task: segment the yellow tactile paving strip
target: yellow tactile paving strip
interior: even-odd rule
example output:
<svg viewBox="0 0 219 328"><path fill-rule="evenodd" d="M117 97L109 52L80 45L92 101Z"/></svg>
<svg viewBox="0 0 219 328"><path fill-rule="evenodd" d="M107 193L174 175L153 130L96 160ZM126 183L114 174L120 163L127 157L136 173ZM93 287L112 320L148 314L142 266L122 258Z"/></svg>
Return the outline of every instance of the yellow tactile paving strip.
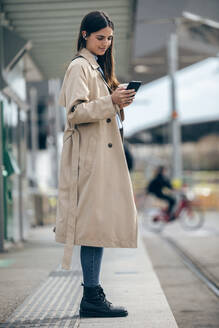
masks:
<svg viewBox="0 0 219 328"><path fill-rule="evenodd" d="M0 324L0 327L17 327L21 328L26 327L63 327L61 328L69 327L74 328L79 319L78 314L78 310L82 292L80 271L69 271L58 270L51 272L47 280L17 308L15 312L11 315L5 323Z"/></svg>

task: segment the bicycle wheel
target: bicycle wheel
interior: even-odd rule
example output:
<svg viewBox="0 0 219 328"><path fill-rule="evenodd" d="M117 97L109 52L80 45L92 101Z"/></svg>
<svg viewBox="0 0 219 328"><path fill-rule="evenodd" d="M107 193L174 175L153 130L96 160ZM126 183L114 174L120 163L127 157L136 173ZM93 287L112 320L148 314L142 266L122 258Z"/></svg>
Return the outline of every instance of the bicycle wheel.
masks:
<svg viewBox="0 0 219 328"><path fill-rule="evenodd" d="M147 209L144 209L142 214L143 226L148 230L157 233L161 233L165 226L165 222L161 220L157 219L156 221L156 218L160 217L161 214L160 211L154 208L152 209Z"/></svg>
<svg viewBox="0 0 219 328"><path fill-rule="evenodd" d="M186 230L194 230L198 229L203 226L204 222L204 214L203 212L192 209L185 209L181 215L180 216L180 220L179 220L182 227L183 228Z"/></svg>

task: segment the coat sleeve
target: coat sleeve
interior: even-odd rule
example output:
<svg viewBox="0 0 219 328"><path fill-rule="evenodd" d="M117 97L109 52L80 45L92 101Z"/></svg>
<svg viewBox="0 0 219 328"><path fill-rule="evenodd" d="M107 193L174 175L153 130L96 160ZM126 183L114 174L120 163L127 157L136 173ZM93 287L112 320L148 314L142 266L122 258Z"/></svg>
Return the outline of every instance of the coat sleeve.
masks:
<svg viewBox="0 0 219 328"><path fill-rule="evenodd" d="M66 108L67 112L67 118L70 123L76 124L94 122L115 116L120 110L118 105L113 104L112 99L110 93L109 95L100 97L89 102L89 95L90 93L88 85L88 79L85 71L82 65L78 63L75 63L70 66L64 79L60 97L60 104Z"/></svg>

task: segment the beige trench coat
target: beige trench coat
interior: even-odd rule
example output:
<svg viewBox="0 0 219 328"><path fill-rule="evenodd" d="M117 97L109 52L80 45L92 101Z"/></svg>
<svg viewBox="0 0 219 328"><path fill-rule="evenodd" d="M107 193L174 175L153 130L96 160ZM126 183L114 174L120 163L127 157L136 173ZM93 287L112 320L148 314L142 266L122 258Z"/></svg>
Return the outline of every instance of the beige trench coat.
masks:
<svg viewBox="0 0 219 328"><path fill-rule="evenodd" d="M65 244L62 268L69 269L71 265L71 261L73 245L81 245L105 247L137 248L137 211L135 206L132 186L126 160L122 141L116 119L116 113L120 113L119 106L113 104L109 89L98 68L99 66L91 52L85 48L77 54L84 57L73 60L69 65L65 74L59 98L59 103L66 108L67 119L64 134L59 173L58 197L56 221L56 241Z"/></svg>

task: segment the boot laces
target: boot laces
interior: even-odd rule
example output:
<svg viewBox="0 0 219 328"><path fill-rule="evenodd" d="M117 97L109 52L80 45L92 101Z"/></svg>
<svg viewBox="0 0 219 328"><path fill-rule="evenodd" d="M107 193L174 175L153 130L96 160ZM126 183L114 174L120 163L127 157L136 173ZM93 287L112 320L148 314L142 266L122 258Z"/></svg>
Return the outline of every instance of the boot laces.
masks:
<svg viewBox="0 0 219 328"><path fill-rule="evenodd" d="M106 299L106 296L104 292L102 287L100 286L102 285L98 285L97 288L99 298L100 296L101 301L108 305L109 306L111 305L109 304L113 304L111 302ZM81 286L84 286L84 283L81 283Z"/></svg>
<svg viewBox="0 0 219 328"><path fill-rule="evenodd" d="M111 305L109 304L113 304L107 300L106 297L105 292L104 294L103 288L99 285L98 287L99 295L102 301L108 305L109 306Z"/></svg>

